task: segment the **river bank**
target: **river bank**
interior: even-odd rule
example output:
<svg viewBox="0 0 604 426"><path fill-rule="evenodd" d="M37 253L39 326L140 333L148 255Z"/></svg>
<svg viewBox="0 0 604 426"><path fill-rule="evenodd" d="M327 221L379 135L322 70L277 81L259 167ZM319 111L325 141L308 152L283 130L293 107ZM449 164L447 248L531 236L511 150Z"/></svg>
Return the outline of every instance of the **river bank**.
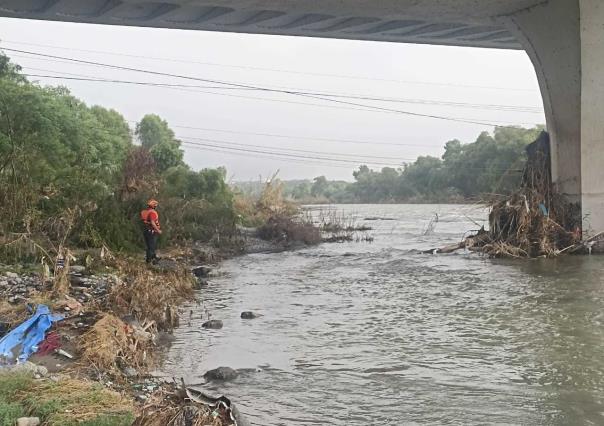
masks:
<svg viewBox="0 0 604 426"><path fill-rule="evenodd" d="M244 424L244 420L238 418L236 408L226 397L201 395L174 378L162 380L150 374L161 362L164 345L172 340L172 333L188 315L182 304L194 303L208 287L208 278L222 261L244 254L283 252L321 243L352 240L355 230L333 223L329 229L303 218L270 217L260 228L237 228L237 238L222 240L221 245L196 243L163 250L158 265L147 265L137 256L111 253L107 248L73 251L60 248L53 272L47 264L0 265L0 368L0 381L13 391L0 397L0 404L6 405L6 411L0 405L0 420L9 425L25 415L34 416L44 424L57 425L85 422L91 425L103 424L151 426L169 424L180 425L174 419L194 418L203 423L211 418L214 424ZM206 372L208 380L226 380L230 373L229 368ZM221 328L222 322L211 320L211 312L206 312L207 321L200 325L201 330ZM73 398L61 399L61 386L73 387L79 390ZM113 401L105 405L92 404L88 399ZM254 318L254 312L241 312L242 318ZM17 353L20 361L15 368L10 368ZM25 327L28 331L20 334L19 329Z"/></svg>
<svg viewBox="0 0 604 426"><path fill-rule="evenodd" d="M183 303L195 300L196 295L207 287L212 272L223 260L248 252L278 251L288 248L282 243L263 241L250 235L241 239L241 244L218 249L203 244L164 251L162 259L157 266L148 266L137 259L98 252L93 260L88 252L76 255L55 275L47 276L34 265L0 265L0 338L9 334L43 308L48 307L51 313L62 318L42 333L47 337L32 349L33 355L10 367L11 360L5 357L0 358L4 364L0 371L0 424L15 424L18 418L32 417L31 424L24 420L18 424L35 425L38 418L41 424L54 425L85 424L90 425L148 425L182 424L188 418L215 425L244 424L228 399L199 394L185 387L188 383L152 377L151 372L159 364L166 344L186 313L182 308ZM56 285L60 275L67 279L66 293L56 295ZM13 353L22 353L28 341L24 337Z"/></svg>

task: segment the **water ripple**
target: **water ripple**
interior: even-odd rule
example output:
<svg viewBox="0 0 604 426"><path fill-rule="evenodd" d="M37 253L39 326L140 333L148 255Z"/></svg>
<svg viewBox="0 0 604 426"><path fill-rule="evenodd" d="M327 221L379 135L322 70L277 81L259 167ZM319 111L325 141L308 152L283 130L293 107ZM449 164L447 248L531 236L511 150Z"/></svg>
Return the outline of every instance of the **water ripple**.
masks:
<svg viewBox="0 0 604 426"><path fill-rule="evenodd" d="M572 257L550 261L517 262L488 260L467 252L438 256L425 255L416 251L460 240L465 231L476 227L466 216L482 217L468 206L441 206L435 234L426 236L421 233L437 206L347 206L359 218L384 217L396 220L370 220L374 244L331 244L287 253L255 254L229 260L222 267L225 274L212 280L209 287L199 293L198 302L185 308L191 312L177 332L161 374L186 377L189 382L234 398L253 424L266 426L289 425L513 424L534 425L604 424L604 280L604 258ZM222 365L245 370L235 381L221 384L204 383L203 372ZM222 330L204 330L200 326L210 316L225 322ZM263 315L255 320L240 320L240 313L249 309Z"/></svg>

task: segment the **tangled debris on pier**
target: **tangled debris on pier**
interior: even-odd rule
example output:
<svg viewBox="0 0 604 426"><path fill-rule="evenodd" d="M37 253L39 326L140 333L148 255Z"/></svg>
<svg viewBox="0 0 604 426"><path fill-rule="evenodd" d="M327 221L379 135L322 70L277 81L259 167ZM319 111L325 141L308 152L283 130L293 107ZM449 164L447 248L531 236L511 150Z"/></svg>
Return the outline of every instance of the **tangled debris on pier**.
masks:
<svg viewBox="0 0 604 426"><path fill-rule="evenodd" d="M543 257L556 257L563 254L590 252L594 246L604 239L604 233L582 241L581 228L581 211L578 203L572 203L563 195L558 192L552 182L551 171L549 136L543 131L536 141L527 146L527 162L524 169L520 189L508 196L493 196L486 204L490 206L489 221L489 230L482 229L457 244L427 251L431 253L448 253L461 249L466 249L484 254L490 257L530 258Z"/></svg>

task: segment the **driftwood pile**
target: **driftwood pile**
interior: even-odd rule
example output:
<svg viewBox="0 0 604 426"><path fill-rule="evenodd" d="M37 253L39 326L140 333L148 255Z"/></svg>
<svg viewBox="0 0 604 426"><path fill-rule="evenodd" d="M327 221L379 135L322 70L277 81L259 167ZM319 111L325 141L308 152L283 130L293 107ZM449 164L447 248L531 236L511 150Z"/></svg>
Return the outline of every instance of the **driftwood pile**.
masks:
<svg viewBox="0 0 604 426"><path fill-rule="evenodd" d="M527 160L520 188L510 196L493 198L488 202L490 206L489 223L489 231L482 229L457 244L427 251L431 253L449 253L459 249L466 249L482 253L490 257L534 258L539 257L554 257L564 254L582 252L591 252L593 246L604 241L604 234L599 234L582 242L580 206L576 203L571 203L563 196L556 192L551 180L551 172L549 138L547 132L543 132L536 141L527 146Z"/></svg>

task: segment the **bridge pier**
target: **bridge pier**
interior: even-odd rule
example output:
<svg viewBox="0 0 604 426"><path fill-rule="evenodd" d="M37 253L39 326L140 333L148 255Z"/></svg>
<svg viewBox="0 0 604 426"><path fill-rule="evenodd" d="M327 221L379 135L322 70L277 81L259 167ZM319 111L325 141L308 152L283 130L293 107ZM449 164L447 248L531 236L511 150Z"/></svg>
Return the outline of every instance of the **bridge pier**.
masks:
<svg viewBox="0 0 604 426"><path fill-rule="evenodd" d="M600 0L551 0L501 17L501 21L520 41L534 64L542 94L548 130L550 134L552 159L552 177L560 192L566 195L571 202L581 202L584 235L604 230L604 2Z"/></svg>

